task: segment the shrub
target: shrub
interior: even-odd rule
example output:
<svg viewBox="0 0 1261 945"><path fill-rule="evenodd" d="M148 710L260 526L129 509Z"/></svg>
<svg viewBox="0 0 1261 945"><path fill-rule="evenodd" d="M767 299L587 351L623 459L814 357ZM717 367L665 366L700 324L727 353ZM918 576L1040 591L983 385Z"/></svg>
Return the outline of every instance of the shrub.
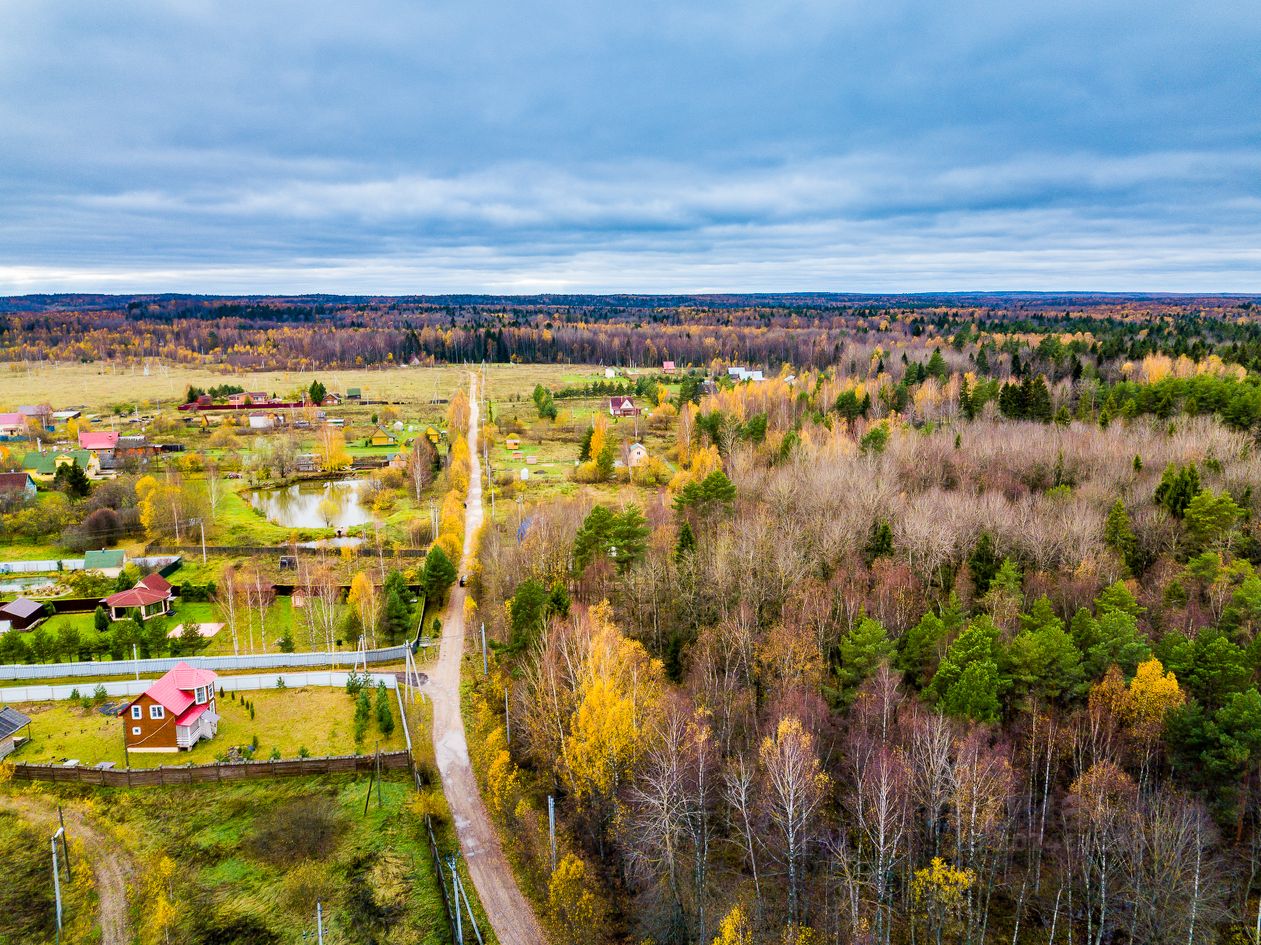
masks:
<svg viewBox="0 0 1261 945"><path fill-rule="evenodd" d="M319 796L299 798L278 806L256 821L255 833L249 842L251 851L255 856L279 865L286 865L299 861L324 858L332 854L341 825L342 814L331 797Z"/></svg>

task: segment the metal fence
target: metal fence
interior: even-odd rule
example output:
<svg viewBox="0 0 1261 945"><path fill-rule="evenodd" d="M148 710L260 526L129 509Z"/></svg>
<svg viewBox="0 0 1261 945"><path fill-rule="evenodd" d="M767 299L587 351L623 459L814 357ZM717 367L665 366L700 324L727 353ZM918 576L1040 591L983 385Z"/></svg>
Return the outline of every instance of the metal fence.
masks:
<svg viewBox="0 0 1261 945"><path fill-rule="evenodd" d="M76 571L84 569L85 558L69 558L0 562L0 574L17 574L41 572ZM145 556L129 558L128 562L142 569L161 569L168 568L179 561L178 555L167 555ZM196 550L200 553L199 546Z"/></svg>
<svg viewBox="0 0 1261 945"><path fill-rule="evenodd" d="M118 676L163 673L182 661L198 668L227 671L297 667L353 668L356 663L365 662L371 664L404 660L407 648L406 644L392 647L358 652L354 650L326 652L256 654L235 656L194 656L93 662L85 661L49 664L0 664L0 680L14 680L85 676Z"/></svg>
<svg viewBox="0 0 1261 945"><path fill-rule="evenodd" d="M104 769L92 767L26 764L16 764L13 769L13 780L65 782L112 787L133 787L216 782L328 774L369 772L377 769L378 763L381 770L406 770L411 768L411 756L406 750L369 755L334 756L313 758L148 768Z"/></svg>
<svg viewBox="0 0 1261 945"><path fill-rule="evenodd" d="M16 686L0 688L0 704L11 703L58 701L77 697L92 697L98 685L102 687L107 697L126 697L140 695L152 685L152 678L100 683ZM288 688L300 688L305 686L344 687L351 673L343 671L321 671L317 672L272 673L220 676L217 682L218 687L226 691L242 691L279 688L279 679ZM395 689L399 683L393 673L362 673L373 687L383 682L387 689Z"/></svg>

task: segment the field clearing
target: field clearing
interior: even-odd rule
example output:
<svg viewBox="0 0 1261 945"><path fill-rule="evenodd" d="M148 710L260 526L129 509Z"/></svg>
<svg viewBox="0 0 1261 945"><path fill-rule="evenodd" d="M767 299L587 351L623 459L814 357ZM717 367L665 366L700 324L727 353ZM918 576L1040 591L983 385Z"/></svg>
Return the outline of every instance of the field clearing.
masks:
<svg viewBox="0 0 1261 945"><path fill-rule="evenodd" d="M232 746L247 747L256 735L260 742L255 759L267 759L276 748L283 758L295 758L304 746L312 756L353 754L365 752L401 750L405 745L393 692L389 693L396 727L388 738L380 733L374 718L363 744L356 745L353 736L354 701L343 690L323 687L265 690L227 694L218 699L219 733L213 740L199 742L192 750L170 753L129 753L133 768L212 763ZM108 760L124 768L123 731L125 720L104 715L95 708L86 709L69 702L31 704L17 707L32 719L32 741L13 756L13 760L28 763L52 763L74 758L88 766ZM256 717L251 720L244 701L253 702Z"/></svg>
<svg viewBox="0 0 1261 945"><path fill-rule="evenodd" d="M81 405L97 412L118 403L169 405L182 402L188 386L208 387L230 383L283 395L320 380L329 390L342 392L358 386L366 399L426 403L449 399L454 391L466 387L470 365L446 365L347 370L275 371L256 372L221 370L155 362L146 367L130 363L13 363L0 370L0 404L15 405L34 402ZM485 366L488 396L506 400L514 395L527 397L537 383L560 386L604 379L603 369L594 366L493 364Z"/></svg>

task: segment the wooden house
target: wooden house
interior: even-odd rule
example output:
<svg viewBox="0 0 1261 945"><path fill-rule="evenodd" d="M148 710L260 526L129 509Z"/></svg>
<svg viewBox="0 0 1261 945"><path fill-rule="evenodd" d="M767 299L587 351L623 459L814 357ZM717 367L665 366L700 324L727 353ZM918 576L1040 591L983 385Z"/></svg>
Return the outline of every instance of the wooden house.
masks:
<svg viewBox="0 0 1261 945"><path fill-rule="evenodd" d="M215 684L218 675L208 670L196 669L181 661L121 711L127 751L146 752L173 752L189 749L202 739L212 739L217 733L218 720Z"/></svg>

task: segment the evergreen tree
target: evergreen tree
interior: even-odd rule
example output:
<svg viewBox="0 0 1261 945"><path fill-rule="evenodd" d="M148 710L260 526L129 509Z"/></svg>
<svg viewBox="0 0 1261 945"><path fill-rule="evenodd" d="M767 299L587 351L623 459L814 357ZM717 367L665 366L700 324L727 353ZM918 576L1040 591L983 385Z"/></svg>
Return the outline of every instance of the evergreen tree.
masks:
<svg viewBox="0 0 1261 945"><path fill-rule="evenodd" d="M1139 551L1137 539L1132 529L1129 517L1122 501L1118 499L1111 508L1105 522L1104 538L1107 545L1114 550L1132 573L1138 573L1140 569Z"/></svg>
<svg viewBox="0 0 1261 945"><path fill-rule="evenodd" d="M426 555L422 576L422 584L428 601L440 606L445 599L447 590L455 583L457 576L456 569L440 546L434 545Z"/></svg>
<svg viewBox="0 0 1261 945"><path fill-rule="evenodd" d="M893 535L892 530L888 522L883 519L873 523L864 551L868 566L878 558L892 556L894 550Z"/></svg>
<svg viewBox="0 0 1261 945"><path fill-rule="evenodd" d="M1001 563L995 552L992 540L987 532L982 534L968 559L968 568L973 580L977 596L982 596L988 592L990 584L998 571Z"/></svg>
<svg viewBox="0 0 1261 945"><path fill-rule="evenodd" d="M875 671L893 652L893 645L884 626L874 619L864 617L839 642L839 667L837 673L842 690L848 695L852 695L859 685Z"/></svg>
<svg viewBox="0 0 1261 945"><path fill-rule="evenodd" d="M690 524L687 520L684 520L679 528L675 549L675 555L676 559L681 559L687 555L693 553L696 548L696 540Z"/></svg>
<svg viewBox="0 0 1261 945"><path fill-rule="evenodd" d="M325 386L318 380L313 380L308 390L309 399L312 404L319 405L323 403L327 396L327 391Z"/></svg>

